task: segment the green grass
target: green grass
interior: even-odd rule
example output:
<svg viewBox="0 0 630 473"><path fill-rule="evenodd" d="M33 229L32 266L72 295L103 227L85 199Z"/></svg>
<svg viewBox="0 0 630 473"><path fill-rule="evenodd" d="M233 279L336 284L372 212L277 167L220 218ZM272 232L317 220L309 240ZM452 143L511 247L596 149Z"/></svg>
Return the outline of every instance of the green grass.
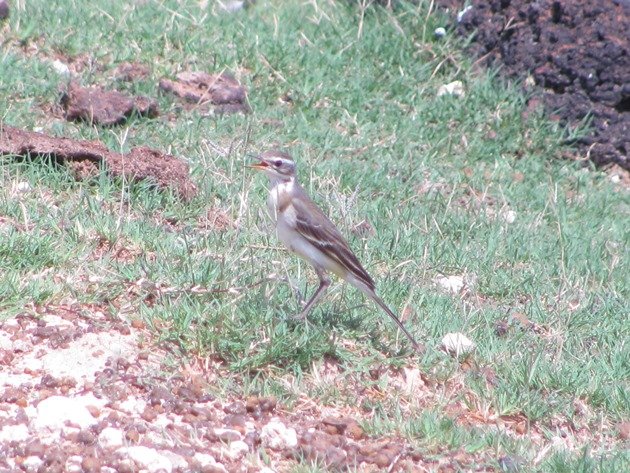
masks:
<svg viewBox="0 0 630 473"><path fill-rule="evenodd" d="M629 458L615 434L615 424L629 417L628 283L628 194L600 172L558 159L566 132L540 115L521 118L525 100L518 89L472 67L454 36L434 41L431 32L445 21L437 12L427 16L429 2L401 6L392 12L374 6L363 12L351 2L262 2L234 14L223 13L211 2L204 11L197 2L32 2L14 9L4 30L0 65L0 108L4 123L61 136L99 140L116 151L144 144L187 159L200 194L188 204L142 184L110 181L105 174L89 182L75 182L68 171L49 162L2 159L0 179L0 318L12 317L29 304L44 305L74 301L145 319L160 342L173 342L184 356L214 356L232 372L216 394L259 392L277 395L290 406L301 394L330 405L356 406L357 393L332 383L318 382L312 373L332 359L349 385L380 388L389 395L379 400L363 399L365 409L377 412L364 426L375 435L399 432L429 456L456 449L522 456L529 468L548 471L614 471ZM297 158L302 184L338 223L377 284L382 297L398 312L410 307L406 325L429 348L423 356L411 357L404 339L378 309L350 288L337 283L306 325L288 319L299 307L291 283L304 294L313 291L317 282L307 265L279 248L265 213L265 180L244 168L247 154L275 146L286 148ZM89 59L80 81L159 97L163 117L172 112L175 119L133 120L119 129L67 123L46 113L62 81L49 64L57 57ZM156 93L158 79L185 70L219 71L229 69L248 87L253 114L205 118L181 109L173 98ZM507 429L458 425L442 409L453 402L498 415L523 415L544 437L515 438ZM398 374L403 367L417 367L433 381L430 407L416 405L395 386L394 377L373 381L368 372L376 365ZM472 370L437 350L442 337L453 330L465 333L477 344ZM534 464L538 452L570 421L601 435L575 437L574 450L552 451ZM111 83L111 70L123 61L138 61L153 67L150 78L132 85ZM512 329L502 338L494 333L495 322L523 312L540 330ZM466 275L470 286L464 295L450 295L433 282L441 275ZM466 97L436 97L438 86L456 80L464 82ZM360 237L351 230L366 219L376 232ZM481 367L493 370L498 382L491 388L479 375ZM217 229L209 212L224 214L233 225ZM516 213L513 224L504 219L508 209ZM19 182L29 182L30 191L16 190ZM586 413L576 413L575 402L586 405Z"/></svg>

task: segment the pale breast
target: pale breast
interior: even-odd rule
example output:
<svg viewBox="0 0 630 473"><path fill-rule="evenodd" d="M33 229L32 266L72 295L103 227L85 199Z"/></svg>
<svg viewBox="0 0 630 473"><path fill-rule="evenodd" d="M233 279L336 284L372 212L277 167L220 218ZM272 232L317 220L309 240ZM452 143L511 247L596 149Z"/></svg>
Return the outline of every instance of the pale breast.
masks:
<svg viewBox="0 0 630 473"><path fill-rule="evenodd" d="M280 182L273 187L270 191L267 203L269 212L271 217L274 222L277 222L279 213L284 211L290 204L293 191L293 181L287 182Z"/></svg>

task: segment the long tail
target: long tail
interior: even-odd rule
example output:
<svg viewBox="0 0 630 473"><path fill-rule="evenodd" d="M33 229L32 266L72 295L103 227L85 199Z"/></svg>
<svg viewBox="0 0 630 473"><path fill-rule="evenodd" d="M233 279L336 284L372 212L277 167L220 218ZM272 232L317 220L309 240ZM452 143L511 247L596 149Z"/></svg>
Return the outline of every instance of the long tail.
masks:
<svg viewBox="0 0 630 473"><path fill-rule="evenodd" d="M386 313L398 326L408 338L417 352L422 351L422 348L416 341L400 320L389 308L380 297L376 295L375 291L364 291L367 295L375 301Z"/></svg>

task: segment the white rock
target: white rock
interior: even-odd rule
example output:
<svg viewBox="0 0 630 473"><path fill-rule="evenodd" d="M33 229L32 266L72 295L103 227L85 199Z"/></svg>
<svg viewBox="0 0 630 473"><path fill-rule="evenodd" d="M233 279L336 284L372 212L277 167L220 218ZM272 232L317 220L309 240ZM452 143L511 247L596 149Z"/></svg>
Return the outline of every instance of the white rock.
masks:
<svg viewBox="0 0 630 473"><path fill-rule="evenodd" d="M230 0L232 1L220 2L221 7L227 12L232 13L234 13L242 9L245 5L245 1L241 0Z"/></svg>
<svg viewBox="0 0 630 473"><path fill-rule="evenodd" d="M154 449L142 446L120 447L116 452L119 456L131 458L136 465L142 469L146 469L148 473L171 473L173 468L171 461L165 456Z"/></svg>
<svg viewBox="0 0 630 473"><path fill-rule="evenodd" d="M457 21L458 23L461 22L464 16L467 12L473 8L471 5L469 5L459 12L458 11L457 17Z"/></svg>
<svg viewBox="0 0 630 473"><path fill-rule="evenodd" d="M244 456L249 452L249 446L245 442L241 440L231 442L228 446L221 448L221 459L228 459L233 461L241 459Z"/></svg>
<svg viewBox="0 0 630 473"><path fill-rule="evenodd" d="M439 39L440 38L444 37L446 35L446 31L445 28L441 27L439 27L434 30L434 36Z"/></svg>
<svg viewBox="0 0 630 473"><path fill-rule="evenodd" d="M52 396L38 403L37 410L37 414L33 422L33 426L38 430L42 430L46 429L55 432L65 431L67 423L77 426L81 429L85 429L97 423L97 421L88 410L85 406L84 401L80 398L73 398L61 396Z"/></svg>
<svg viewBox="0 0 630 473"><path fill-rule="evenodd" d="M194 458L201 466L202 468L207 469L211 467L217 472L223 473L227 473L227 469L220 463L216 462L215 458L211 455L202 453L195 453Z"/></svg>
<svg viewBox="0 0 630 473"><path fill-rule="evenodd" d="M23 461L21 466L28 472L36 472L40 469L38 468L43 464L43 460L40 457L36 456L29 456Z"/></svg>
<svg viewBox="0 0 630 473"><path fill-rule="evenodd" d="M52 62L52 66L55 71L60 75L65 77L69 77L70 76L70 72L69 68L66 64L59 60L56 60Z"/></svg>
<svg viewBox="0 0 630 473"><path fill-rule="evenodd" d="M74 455L67 458L65 465L65 472L70 473L81 473L83 470L82 465L83 457L79 455Z"/></svg>
<svg viewBox="0 0 630 473"><path fill-rule="evenodd" d="M146 401L139 398L130 397L123 402L118 405L120 410L129 414L135 414L139 415L143 413L146 407Z"/></svg>
<svg viewBox="0 0 630 473"><path fill-rule="evenodd" d="M237 430L222 428L213 428L213 432L219 440L226 442L231 442L242 439L242 435Z"/></svg>
<svg viewBox="0 0 630 473"><path fill-rule="evenodd" d="M514 223L516 219L517 215L516 211L512 210L506 210L501 213L501 216L504 221L509 224Z"/></svg>
<svg viewBox="0 0 630 473"><path fill-rule="evenodd" d="M264 447L268 447L275 450L281 450L297 446L297 434L295 429L286 427L283 423L276 419L272 419L269 423L263 426L261 433L261 442Z"/></svg>
<svg viewBox="0 0 630 473"><path fill-rule="evenodd" d="M111 427L105 427L101 432L98 437L99 443L103 448L116 448L122 446L124 442L124 434L121 430Z"/></svg>
<svg viewBox="0 0 630 473"><path fill-rule="evenodd" d="M184 457L173 452L169 450L163 450L162 455L169 459L175 471L190 471L189 465Z"/></svg>
<svg viewBox="0 0 630 473"><path fill-rule="evenodd" d="M30 191L31 189L30 183L25 181L21 181L16 184L14 188L16 192L21 193L26 193Z"/></svg>
<svg viewBox="0 0 630 473"><path fill-rule="evenodd" d="M412 396L416 390L418 390L425 386L425 384L421 376L420 370L417 368L403 368L404 376L404 388L407 395Z"/></svg>
<svg viewBox="0 0 630 473"><path fill-rule="evenodd" d="M5 442L9 442L13 441L22 442L29 438L29 432L28 427L24 424L20 424L16 425L8 425L0 430L0 443Z"/></svg>
<svg viewBox="0 0 630 473"><path fill-rule="evenodd" d="M437 97L442 96L448 94L459 97L463 97L465 95L463 83L460 81L453 81L453 82L440 86L437 92Z"/></svg>
<svg viewBox="0 0 630 473"><path fill-rule="evenodd" d="M460 333L448 333L443 337L442 342L443 347L449 354L453 355L458 356L469 353L475 349L475 344L468 338L464 335Z"/></svg>
<svg viewBox="0 0 630 473"><path fill-rule="evenodd" d="M434 279L434 282L443 288L457 295L465 286L465 281L464 276L458 275L452 275L448 276L444 276Z"/></svg>
<svg viewBox="0 0 630 473"><path fill-rule="evenodd" d="M259 473L276 473L276 471L268 467L264 467L259 470Z"/></svg>

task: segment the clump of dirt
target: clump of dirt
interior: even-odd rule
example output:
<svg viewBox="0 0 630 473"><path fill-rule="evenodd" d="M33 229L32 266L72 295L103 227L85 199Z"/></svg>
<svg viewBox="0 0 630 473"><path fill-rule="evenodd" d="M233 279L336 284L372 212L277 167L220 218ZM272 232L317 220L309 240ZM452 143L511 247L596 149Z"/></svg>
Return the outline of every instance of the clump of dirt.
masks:
<svg viewBox="0 0 630 473"><path fill-rule="evenodd" d="M84 178L102 164L113 177L124 177L131 180L145 180L155 183L160 189L173 188L185 201L196 195L196 187L189 177L189 168L187 164L176 157L145 147L134 148L127 154L113 152L97 141L74 140L69 138L54 137L41 133L22 130L6 125L0 124L0 155L29 156L50 156L60 162L68 165L79 171L77 177Z"/></svg>
<svg viewBox="0 0 630 473"><path fill-rule="evenodd" d="M65 111L65 118L69 121L84 121L89 124L95 124L107 126L112 126L121 124L134 114L153 118L158 116L158 105L156 100L145 96L130 97L116 90L108 91L98 87L82 87L72 81L61 97L61 104Z"/></svg>
<svg viewBox="0 0 630 473"><path fill-rule="evenodd" d="M500 66L503 73L509 77L523 78L528 73L542 89L542 100L547 111L566 124L577 125L587 117L591 117L592 130L589 135L579 139L577 143L583 153L598 165L616 164L630 171L630 8L630 0L613 0L602 2L579 0L560 1L556 0L472 0L456 28L462 36L474 35L470 50L489 66ZM464 8L465 0L439 0L438 4L456 13Z"/></svg>
<svg viewBox="0 0 630 473"><path fill-rule="evenodd" d="M9 17L9 6L7 1L5 0L0 0L0 20L3 20Z"/></svg>
<svg viewBox="0 0 630 473"><path fill-rule="evenodd" d="M176 76L176 81L165 79L160 80L159 85L160 89L173 94L187 102L203 110L212 108L215 113L247 113L251 111L247 101L247 90L232 75L224 72L220 74L208 74L204 72L182 72Z"/></svg>
<svg viewBox="0 0 630 473"><path fill-rule="evenodd" d="M123 62L114 69L113 74L114 78L120 81L127 82L133 82L145 79L149 77L151 71L149 67L141 63L131 62Z"/></svg>

